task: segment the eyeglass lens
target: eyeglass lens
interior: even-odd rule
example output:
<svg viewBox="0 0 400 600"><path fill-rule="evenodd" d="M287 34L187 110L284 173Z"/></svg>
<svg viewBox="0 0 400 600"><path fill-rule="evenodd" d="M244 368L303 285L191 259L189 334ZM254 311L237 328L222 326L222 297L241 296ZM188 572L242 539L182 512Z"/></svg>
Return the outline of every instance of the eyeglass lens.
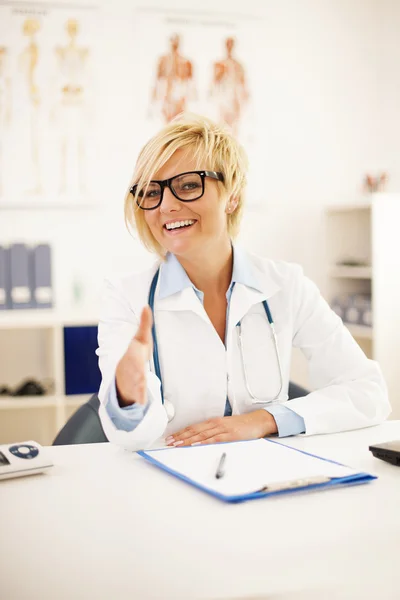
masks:
<svg viewBox="0 0 400 600"><path fill-rule="evenodd" d="M170 185L173 192L177 198L183 201L190 201L198 199L203 195L203 184L201 175L197 173L187 173L173 178ZM150 182L147 188L142 189L139 193L138 197L140 204L143 208L150 208L155 207L159 204L162 192L162 188L160 184L156 182Z"/></svg>

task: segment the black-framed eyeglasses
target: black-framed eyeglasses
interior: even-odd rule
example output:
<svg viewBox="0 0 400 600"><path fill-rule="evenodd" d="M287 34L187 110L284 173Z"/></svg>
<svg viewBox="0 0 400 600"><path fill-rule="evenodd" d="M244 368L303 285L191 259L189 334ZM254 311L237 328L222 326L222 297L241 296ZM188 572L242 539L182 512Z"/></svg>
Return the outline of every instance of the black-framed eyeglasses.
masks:
<svg viewBox="0 0 400 600"><path fill-rule="evenodd" d="M179 174L169 179L151 181L138 191L138 184L131 187L129 191L137 198L137 203L140 208L144 210L152 210L158 208L162 202L165 188L168 187L176 198L183 202L191 202L199 199L203 196L205 188L205 177L209 177L220 181L224 180L222 173L211 171L192 171Z"/></svg>

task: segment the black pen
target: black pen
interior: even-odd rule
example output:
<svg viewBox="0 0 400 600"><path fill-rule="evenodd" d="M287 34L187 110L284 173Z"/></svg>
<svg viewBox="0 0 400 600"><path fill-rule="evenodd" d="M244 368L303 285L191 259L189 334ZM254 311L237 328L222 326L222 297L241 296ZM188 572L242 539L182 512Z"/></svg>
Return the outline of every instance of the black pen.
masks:
<svg viewBox="0 0 400 600"><path fill-rule="evenodd" d="M224 452L221 456L215 475L216 478L218 479L223 477L224 475L224 465L226 457L226 453Z"/></svg>

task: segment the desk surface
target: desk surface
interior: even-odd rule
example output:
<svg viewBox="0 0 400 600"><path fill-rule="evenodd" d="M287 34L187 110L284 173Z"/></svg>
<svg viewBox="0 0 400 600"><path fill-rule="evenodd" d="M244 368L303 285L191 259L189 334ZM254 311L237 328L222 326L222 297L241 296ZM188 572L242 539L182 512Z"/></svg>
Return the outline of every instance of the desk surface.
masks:
<svg viewBox="0 0 400 600"><path fill-rule="evenodd" d="M157 469L136 455L107 444L55 447L50 449L56 467L46 474L0 482L0 596L6 600L142 600L149 599L287 599L374 598L399 600L400 596L400 469L375 459L368 450L369 444L400 438L400 421L392 421L377 427L341 434L285 439L287 444L343 462L351 466L377 474L379 479L367 485L258 500L236 505L225 504Z"/></svg>

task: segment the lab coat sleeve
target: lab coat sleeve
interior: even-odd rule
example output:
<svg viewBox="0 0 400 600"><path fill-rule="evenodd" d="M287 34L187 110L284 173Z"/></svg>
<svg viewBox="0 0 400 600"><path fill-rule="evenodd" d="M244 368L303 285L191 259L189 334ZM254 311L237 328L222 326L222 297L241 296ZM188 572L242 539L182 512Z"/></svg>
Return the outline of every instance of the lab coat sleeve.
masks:
<svg viewBox="0 0 400 600"><path fill-rule="evenodd" d="M284 403L304 419L306 435L340 432L379 424L388 417L391 411L387 390L379 365L366 357L341 320L322 297L316 286L304 276L299 267L292 294L293 304L294 330L293 345L301 349L308 361L310 380L313 391L309 395Z"/></svg>
<svg viewBox="0 0 400 600"><path fill-rule="evenodd" d="M132 431L142 420L147 411L149 404L143 405L145 406L136 403L128 406L120 407L118 400L115 380L113 380L109 389L105 403L106 410L109 416L117 428L118 429L126 431Z"/></svg>
<svg viewBox="0 0 400 600"><path fill-rule="evenodd" d="M304 420L300 415L281 404L275 404L264 409L274 417L277 427L279 437L286 437L300 434L305 432L305 424Z"/></svg>
<svg viewBox="0 0 400 600"><path fill-rule="evenodd" d="M110 395L115 378L116 367L126 350L137 329L139 321L123 291L120 284L107 281L103 295L102 314L98 329L98 348L96 352L99 358L99 366L102 377L99 393L100 405L99 414L105 434L109 441L128 449L136 450L150 447L153 443L163 435L168 422L165 410L161 402L160 387L160 382L156 375L150 371L150 365L148 365L147 378L147 405L142 417L135 422L133 428L128 427L120 428L120 420L112 418L112 406L106 407L106 405L111 400Z"/></svg>

